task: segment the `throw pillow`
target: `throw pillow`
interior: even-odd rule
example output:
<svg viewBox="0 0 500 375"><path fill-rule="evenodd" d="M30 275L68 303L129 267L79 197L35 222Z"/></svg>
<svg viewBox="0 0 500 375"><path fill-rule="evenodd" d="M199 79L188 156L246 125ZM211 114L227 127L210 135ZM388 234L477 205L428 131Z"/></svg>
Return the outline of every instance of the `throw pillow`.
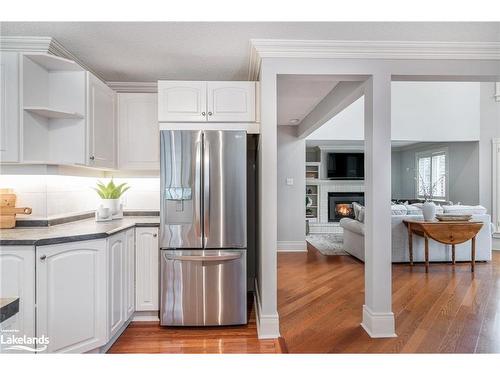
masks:
<svg viewBox="0 0 500 375"><path fill-rule="evenodd" d="M407 215L407 208L406 206L402 204L397 204L399 205L391 205L391 212L392 216L396 216Z"/></svg>
<svg viewBox="0 0 500 375"><path fill-rule="evenodd" d="M353 202L352 205L354 213L354 219L360 221L359 219L359 215L360 211L363 206L356 202Z"/></svg>

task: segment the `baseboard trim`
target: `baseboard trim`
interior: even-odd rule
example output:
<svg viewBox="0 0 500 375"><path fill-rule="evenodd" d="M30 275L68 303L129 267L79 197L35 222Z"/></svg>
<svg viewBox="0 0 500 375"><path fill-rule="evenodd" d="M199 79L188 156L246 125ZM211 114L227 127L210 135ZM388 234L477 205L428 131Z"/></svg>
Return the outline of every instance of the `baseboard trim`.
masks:
<svg viewBox="0 0 500 375"><path fill-rule="evenodd" d="M367 305L363 305L363 321L361 325L371 338L386 338L397 337L395 330L395 321L393 312L385 313L376 313L371 310Z"/></svg>
<svg viewBox="0 0 500 375"><path fill-rule="evenodd" d="M263 314L261 309L261 305L259 291L259 286L256 279L255 285L254 302L256 314L256 321L258 337L260 339L272 339L280 337L279 326L279 318L278 314Z"/></svg>
<svg viewBox="0 0 500 375"><path fill-rule="evenodd" d="M495 251L500 251L500 233L495 233L492 238L492 249Z"/></svg>
<svg viewBox="0 0 500 375"><path fill-rule="evenodd" d="M303 241L279 241L277 242L277 246L278 252L307 252L307 244L305 240Z"/></svg>
<svg viewBox="0 0 500 375"><path fill-rule="evenodd" d="M136 311L134 314L132 321L147 322L157 322L160 320L159 317L159 311Z"/></svg>

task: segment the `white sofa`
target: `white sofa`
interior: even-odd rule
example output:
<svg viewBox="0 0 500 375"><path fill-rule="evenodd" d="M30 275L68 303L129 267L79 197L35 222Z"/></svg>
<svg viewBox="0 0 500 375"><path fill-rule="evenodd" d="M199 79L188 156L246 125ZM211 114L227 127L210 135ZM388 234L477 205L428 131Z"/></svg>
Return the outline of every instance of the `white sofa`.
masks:
<svg viewBox="0 0 500 375"><path fill-rule="evenodd" d="M357 220L348 218L342 218L339 225L343 228L343 236L344 250L360 260L364 261L365 257L365 243L364 238L365 224ZM423 219L422 215L392 215L392 263L405 262L409 262L408 241L408 235L407 228L402 221L405 219ZM476 261L491 261L492 241L491 220L490 215L484 214L474 214L472 220L482 221L484 224L476 239ZM439 243L431 239L429 242L429 261L434 262L451 261L451 246ZM414 262L422 262L425 260L424 253L424 238L413 235L413 241ZM469 241L456 246L456 261L471 261L471 243Z"/></svg>

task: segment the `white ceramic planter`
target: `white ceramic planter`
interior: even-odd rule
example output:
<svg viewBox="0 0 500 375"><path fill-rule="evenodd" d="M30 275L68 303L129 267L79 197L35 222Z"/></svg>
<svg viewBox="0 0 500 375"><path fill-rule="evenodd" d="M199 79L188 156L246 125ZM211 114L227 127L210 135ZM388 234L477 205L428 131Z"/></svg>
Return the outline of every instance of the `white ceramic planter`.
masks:
<svg viewBox="0 0 500 375"><path fill-rule="evenodd" d="M432 221L435 219L436 215L436 206L433 202L427 201L425 201L422 208L424 219L426 221Z"/></svg>
<svg viewBox="0 0 500 375"><path fill-rule="evenodd" d="M102 206L105 208L109 208L111 215L115 215L119 213L120 209L120 199L101 199Z"/></svg>

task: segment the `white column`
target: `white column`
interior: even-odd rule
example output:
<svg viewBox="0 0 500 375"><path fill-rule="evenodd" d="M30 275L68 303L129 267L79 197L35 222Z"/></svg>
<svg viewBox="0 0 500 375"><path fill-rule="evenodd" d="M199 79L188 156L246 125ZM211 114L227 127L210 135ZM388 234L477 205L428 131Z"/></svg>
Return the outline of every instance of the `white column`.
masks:
<svg viewBox="0 0 500 375"><path fill-rule="evenodd" d="M390 206L391 196L391 79L389 74L376 74L366 82L365 95L365 168L366 172L365 181L365 302L363 309L363 327L371 337L395 337L395 323L392 311L391 246L391 210Z"/></svg>
<svg viewBox="0 0 500 375"><path fill-rule="evenodd" d="M256 290L257 300L256 310L258 334L259 338L274 338L279 337L279 322L277 310L277 76L272 68L266 68L266 62L262 61L261 76L261 126L259 146L258 150L259 166L259 215L258 270Z"/></svg>

